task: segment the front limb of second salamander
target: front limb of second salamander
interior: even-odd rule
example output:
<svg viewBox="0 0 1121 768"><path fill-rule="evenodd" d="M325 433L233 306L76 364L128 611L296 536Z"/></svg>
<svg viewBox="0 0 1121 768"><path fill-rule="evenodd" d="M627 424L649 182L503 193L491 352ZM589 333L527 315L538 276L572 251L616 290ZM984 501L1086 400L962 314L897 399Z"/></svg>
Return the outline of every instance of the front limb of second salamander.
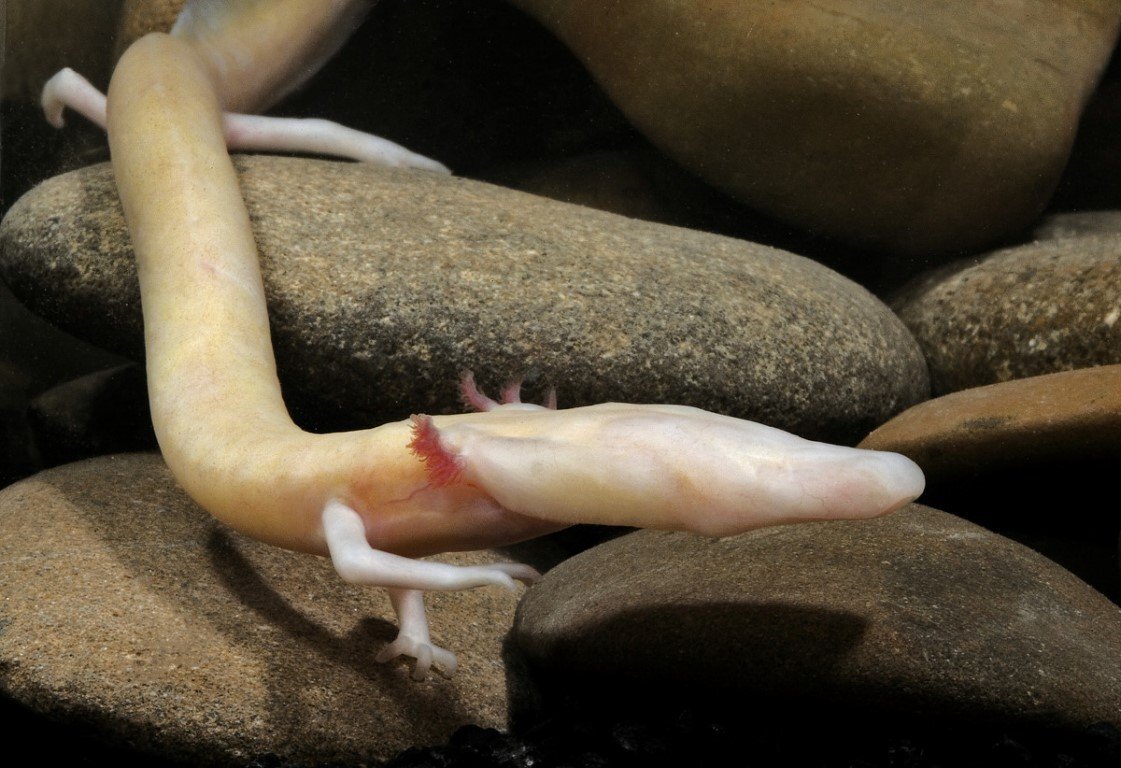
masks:
<svg viewBox="0 0 1121 768"><path fill-rule="evenodd" d="M223 127L226 144L229 150L288 152L306 153L333 156L390 167L408 167L448 174L450 170L440 162L413 152L398 144L375 135L362 132L323 119L291 118L224 112ZM106 122L106 98L88 80L69 68L64 68L47 81L42 92L41 105L49 122L56 128L62 128L64 108L69 108L104 129Z"/></svg>
<svg viewBox="0 0 1121 768"><path fill-rule="evenodd" d="M343 42L372 4L369 0L190 0L185 6L171 34L187 43L197 53L224 110L223 127L229 150L291 152L329 155L393 167L409 167L449 174L446 166L383 138L322 119L272 117L258 114L306 80ZM63 69L48 81L42 92L42 106L51 124L61 128L63 108L69 107L98 125L105 127L105 98L95 87L73 70Z"/></svg>

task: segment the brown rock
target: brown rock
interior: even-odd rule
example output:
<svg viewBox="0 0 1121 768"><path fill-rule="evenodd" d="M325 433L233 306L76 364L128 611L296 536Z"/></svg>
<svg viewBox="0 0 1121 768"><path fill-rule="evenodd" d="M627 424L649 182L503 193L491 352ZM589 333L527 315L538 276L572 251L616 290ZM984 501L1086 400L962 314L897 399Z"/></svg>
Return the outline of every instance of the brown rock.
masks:
<svg viewBox="0 0 1121 768"><path fill-rule="evenodd" d="M170 30L187 0L124 0L117 32L116 52L117 58L136 40L151 32L166 32Z"/></svg>
<svg viewBox="0 0 1121 768"><path fill-rule="evenodd" d="M945 480L1020 465L1040 464L1045 462L1106 459L1121 460L1121 364L1050 374L960 391L911 407L871 433L859 446L903 453L920 465L930 480Z"/></svg>
<svg viewBox="0 0 1121 768"><path fill-rule="evenodd" d="M135 363L128 363L84 375L54 387L38 395L29 403L29 418L44 465L49 467L106 454L153 450L158 448L151 421L144 368Z"/></svg>
<svg viewBox="0 0 1121 768"><path fill-rule="evenodd" d="M176 486L157 455L137 454L102 458L45 472L0 491L0 688L5 694L35 711L155 756L196 764L244 764L253 755L270 751L290 760L355 763L387 758L411 745L444 741L461 724L502 727L506 716L505 672L500 659L501 641L511 623L518 596L497 588L429 596L433 639L458 653L461 668L453 678L413 682L404 664L375 664L373 655L397 633L384 591L343 584L326 560L267 547L229 531L198 508ZM495 561L494 553L469 553L441 558L461 564Z"/></svg>
<svg viewBox="0 0 1121 768"><path fill-rule="evenodd" d="M1105 234L1113 225L1107 216L1092 225L1086 220L1051 226L1055 236L1008 248L937 270L912 282L892 304L922 346L936 395L1009 380L1079 368L1121 363L1121 234ZM1092 234L1076 235L1093 226Z"/></svg>
<svg viewBox="0 0 1121 768"><path fill-rule="evenodd" d="M1121 610L1066 571L1031 550L973 524L918 504L874 521L816 523L763 529L718 540L688 534L638 531L564 561L528 592L519 608L512 640L525 665L517 681L521 694L547 709L561 701L579 708L674 707L685 701L709 702L717 692L749 713L787 706L800 716L875 722L875 712L908 713L913 716L1080 728L1099 722L1121 725L1121 660L1116 651L1121 629Z"/></svg>
<svg viewBox="0 0 1121 768"><path fill-rule="evenodd" d="M643 153L633 150L594 152L553 161L541 161L491 170L484 180L559 201L581 205L633 218L683 226L687 225L687 218L681 211L675 210L658 193L650 158Z"/></svg>
<svg viewBox="0 0 1121 768"><path fill-rule="evenodd" d="M818 439L853 442L903 408L927 397L926 366L908 332L886 306L858 285L806 258L747 242L630 219L458 178L350 164L271 157L245 157L236 161L259 245L281 378L298 417L329 425L354 426L459 407L455 384L460 370L473 367L485 388L525 372L532 389L557 384L562 406L604 401L678 402L764 421ZM140 356L142 335L135 267L110 170L101 165L46 182L15 205L0 228L0 270L15 292L50 320L116 349Z"/></svg>
<svg viewBox="0 0 1121 768"><path fill-rule="evenodd" d="M1121 16L1121 7L1108 0L986 2L839 0L768 3L616 0L608 5L551 0L512 0L564 40L645 136L675 159L747 204L808 229L906 254L948 253L973 248L1022 228L1043 208L1064 166L1084 106L1112 50Z"/></svg>

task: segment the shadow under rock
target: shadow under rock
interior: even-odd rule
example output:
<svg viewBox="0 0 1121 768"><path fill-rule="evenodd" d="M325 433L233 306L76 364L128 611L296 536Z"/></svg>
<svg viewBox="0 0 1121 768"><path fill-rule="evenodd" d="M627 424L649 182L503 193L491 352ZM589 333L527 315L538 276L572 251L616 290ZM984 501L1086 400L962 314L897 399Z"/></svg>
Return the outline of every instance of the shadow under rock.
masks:
<svg viewBox="0 0 1121 768"><path fill-rule="evenodd" d="M979 467L973 472L943 477L928 473L928 486L922 502L971 521L1031 548L1066 568L1117 604L1121 606L1121 564L1118 559L1118 534L1121 529L1121 511L1116 503L1116 489L1114 483L1117 461L1113 455L1086 455L1065 460L1024 461L1011 466Z"/></svg>
<svg viewBox="0 0 1121 768"><path fill-rule="evenodd" d="M805 608L777 603L753 605L717 602L700 605L670 606L623 611L584 627L561 640L542 640L524 635L507 643L512 721L517 726L564 714L660 711L690 705L704 706L717 698L730 697L743 711L776 707L783 701L796 703L799 709L834 706L834 699L850 702L853 698L835 678L835 669L861 641L867 629L867 620L849 612Z"/></svg>

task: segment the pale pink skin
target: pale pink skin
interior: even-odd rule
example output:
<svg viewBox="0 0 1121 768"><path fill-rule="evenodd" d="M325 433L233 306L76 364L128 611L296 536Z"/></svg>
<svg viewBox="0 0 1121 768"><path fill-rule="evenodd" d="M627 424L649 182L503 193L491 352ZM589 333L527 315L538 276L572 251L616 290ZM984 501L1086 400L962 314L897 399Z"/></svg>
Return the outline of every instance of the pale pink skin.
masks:
<svg viewBox="0 0 1121 768"><path fill-rule="evenodd" d="M224 106L276 90L233 87L221 78L252 78L252 56L231 66L221 56L224 27L213 37L149 35L125 52L110 85L107 111L87 86L66 75L44 103L68 103L107 122L114 168L139 267L153 421L165 460L180 484L211 514L250 536L294 550L329 555L344 580L387 587L402 624L399 636L378 658L415 657L417 678L434 666L451 673L456 657L430 642L421 591L452 590L535 579L536 571L514 562L464 568L410 558L437 552L498 546L581 523L642 526L725 535L767 525L811 520L873 517L897 509L923 492L922 472L903 456L810 442L773 428L684 406L608 404L563 410L521 403L514 385L496 402L483 395L468 377L463 384L464 401L482 413L419 417L362 431L322 435L304 433L291 422L280 396L252 230L227 151L231 133ZM307 15L289 29L266 29L267 44L236 38L248 51L268 51L276 35L302 34ZM300 13L349 5L312 0L276 0ZM198 12L217 7L213 2L194 3Z"/></svg>
<svg viewBox="0 0 1121 768"><path fill-rule="evenodd" d="M414 450L425 459L435 485L466 483L480 487L505 508L526 515L560 522L620 525L693 531L714 536L732 535L755 527L808 521L869 518L892 512L921 495L925 480L918 466L901 454L851 448L806 440L781 430L687 406L610 403L558 411L521 402L516 387L505 390L501 403L485 398L468 373L462 385L465 402L507 423L464 421L440 427L427 417L414 416Z"/></svg>

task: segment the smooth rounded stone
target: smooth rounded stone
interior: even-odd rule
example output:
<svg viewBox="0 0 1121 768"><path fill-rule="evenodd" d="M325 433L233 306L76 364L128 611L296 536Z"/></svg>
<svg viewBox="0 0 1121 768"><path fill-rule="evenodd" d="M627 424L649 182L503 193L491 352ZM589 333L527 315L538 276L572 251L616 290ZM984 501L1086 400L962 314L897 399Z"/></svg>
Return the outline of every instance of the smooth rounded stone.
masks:
<svg viewBox="0 0 1121 768"><path fill-rule="evenodd" d="M918 504L874 521L817 523L761 529L735 537L712 539L689 534L641 531L613 540L561 563L527 593L519 609L510 644L520 657L517 706L548 711L552 705L618 708L711 700L717 691L747 711L767 712L786 707L804 717L852 718L863 723L880 713L1079 728L1102 722L1121 725L1121 657L1117 652L1121 610L1059 566L1023 546L953 516Z"/></svg>
<svg viewBox="0 0 1121 768"><path fill-rule="evenodd" d="M903 453L921 466L929 482L959 479L984 471L1049 461L1121 460L1121 364L1043 375L959 391L911 407L874 431L861 442L860 447Z"/></svg>
<svg viewBox="0 0 1121 768"><path fill-rule="evenodd" d="M563 40L640 130L671 157L749 205L808 229L904 254L952 253L975 248L1025 227L1045 205L1063 169L1084 107L1114 47L1121 10L1112 0L935 1L825 0L776 3L711 3L674 0L617 0L607 15L596 4L551 0L513 0Z"/></svg>
<svg viewBox="0 0 1121 768"><path fill-rule="evenodd" d="M748 242L639 221L458 178L343 163L271 157L247 157L236 160L260 249L279 368L296 417L358 426L413 412L457 408L457 373L470 367L491 391L505 380L526 373L529 397L555 383L563 407L603 401L678 402L759 420L818 439L854 442L892 415L929 395L925 364L913 339L887 307L863 288L809 259ZM51 180L21 199L0 226L0 272L31 307L52 321L127 354L142 355L141 320L134 262L109 167L98 166Z"/></svg>
<svg viewBox="0 0 1121 768"><path fill-rule="evenodd" d="M1000 250L933 271L906 285L891 303L918 340L928 361L935 396L998 382L1080 368L1121 363L1121 233L1107 234L1114 225L1108 215L1099 220L1098 229L1089 234L1087 220L1059 222L1045 231L1055 236Z"/></svg>
<svg viewBox="0 0 1121 768"><path fill-rule="evenodd" d="M1071 499L1112 498L1115 493L1115 475L1121 452L1121 364L1037 376L955 392L911 407L871 433L860 445L867 448L904 453L922 467L927 483L924 500L1017 540L1062 565L1114 601L1121 604L1121 581L1118 577L1113 539L1121 514L1117 504L1071 504Z"/></svg>
<svg viewBox="0 0 1121 768"><path fill-rule="evenodd" d="M231 532L196 506L178 489L157 454L130 454L93 460L46 471L0 492L0 690L34 711L152 755L193 764L245 764L253 755L270 753L315 764L386 759L411 745L440 742L465 723L502 728L506 717L505 671L500 660L501 641L511 624L518 595L497 588L428 596L433 639L456 652L461 666L454 677L413 682L404 663L377 664L373 657L397 632L385 591L343 584L327 560L266 546ZM446 562L476 564L500 559L493 552L442 555Z"/></svg>

